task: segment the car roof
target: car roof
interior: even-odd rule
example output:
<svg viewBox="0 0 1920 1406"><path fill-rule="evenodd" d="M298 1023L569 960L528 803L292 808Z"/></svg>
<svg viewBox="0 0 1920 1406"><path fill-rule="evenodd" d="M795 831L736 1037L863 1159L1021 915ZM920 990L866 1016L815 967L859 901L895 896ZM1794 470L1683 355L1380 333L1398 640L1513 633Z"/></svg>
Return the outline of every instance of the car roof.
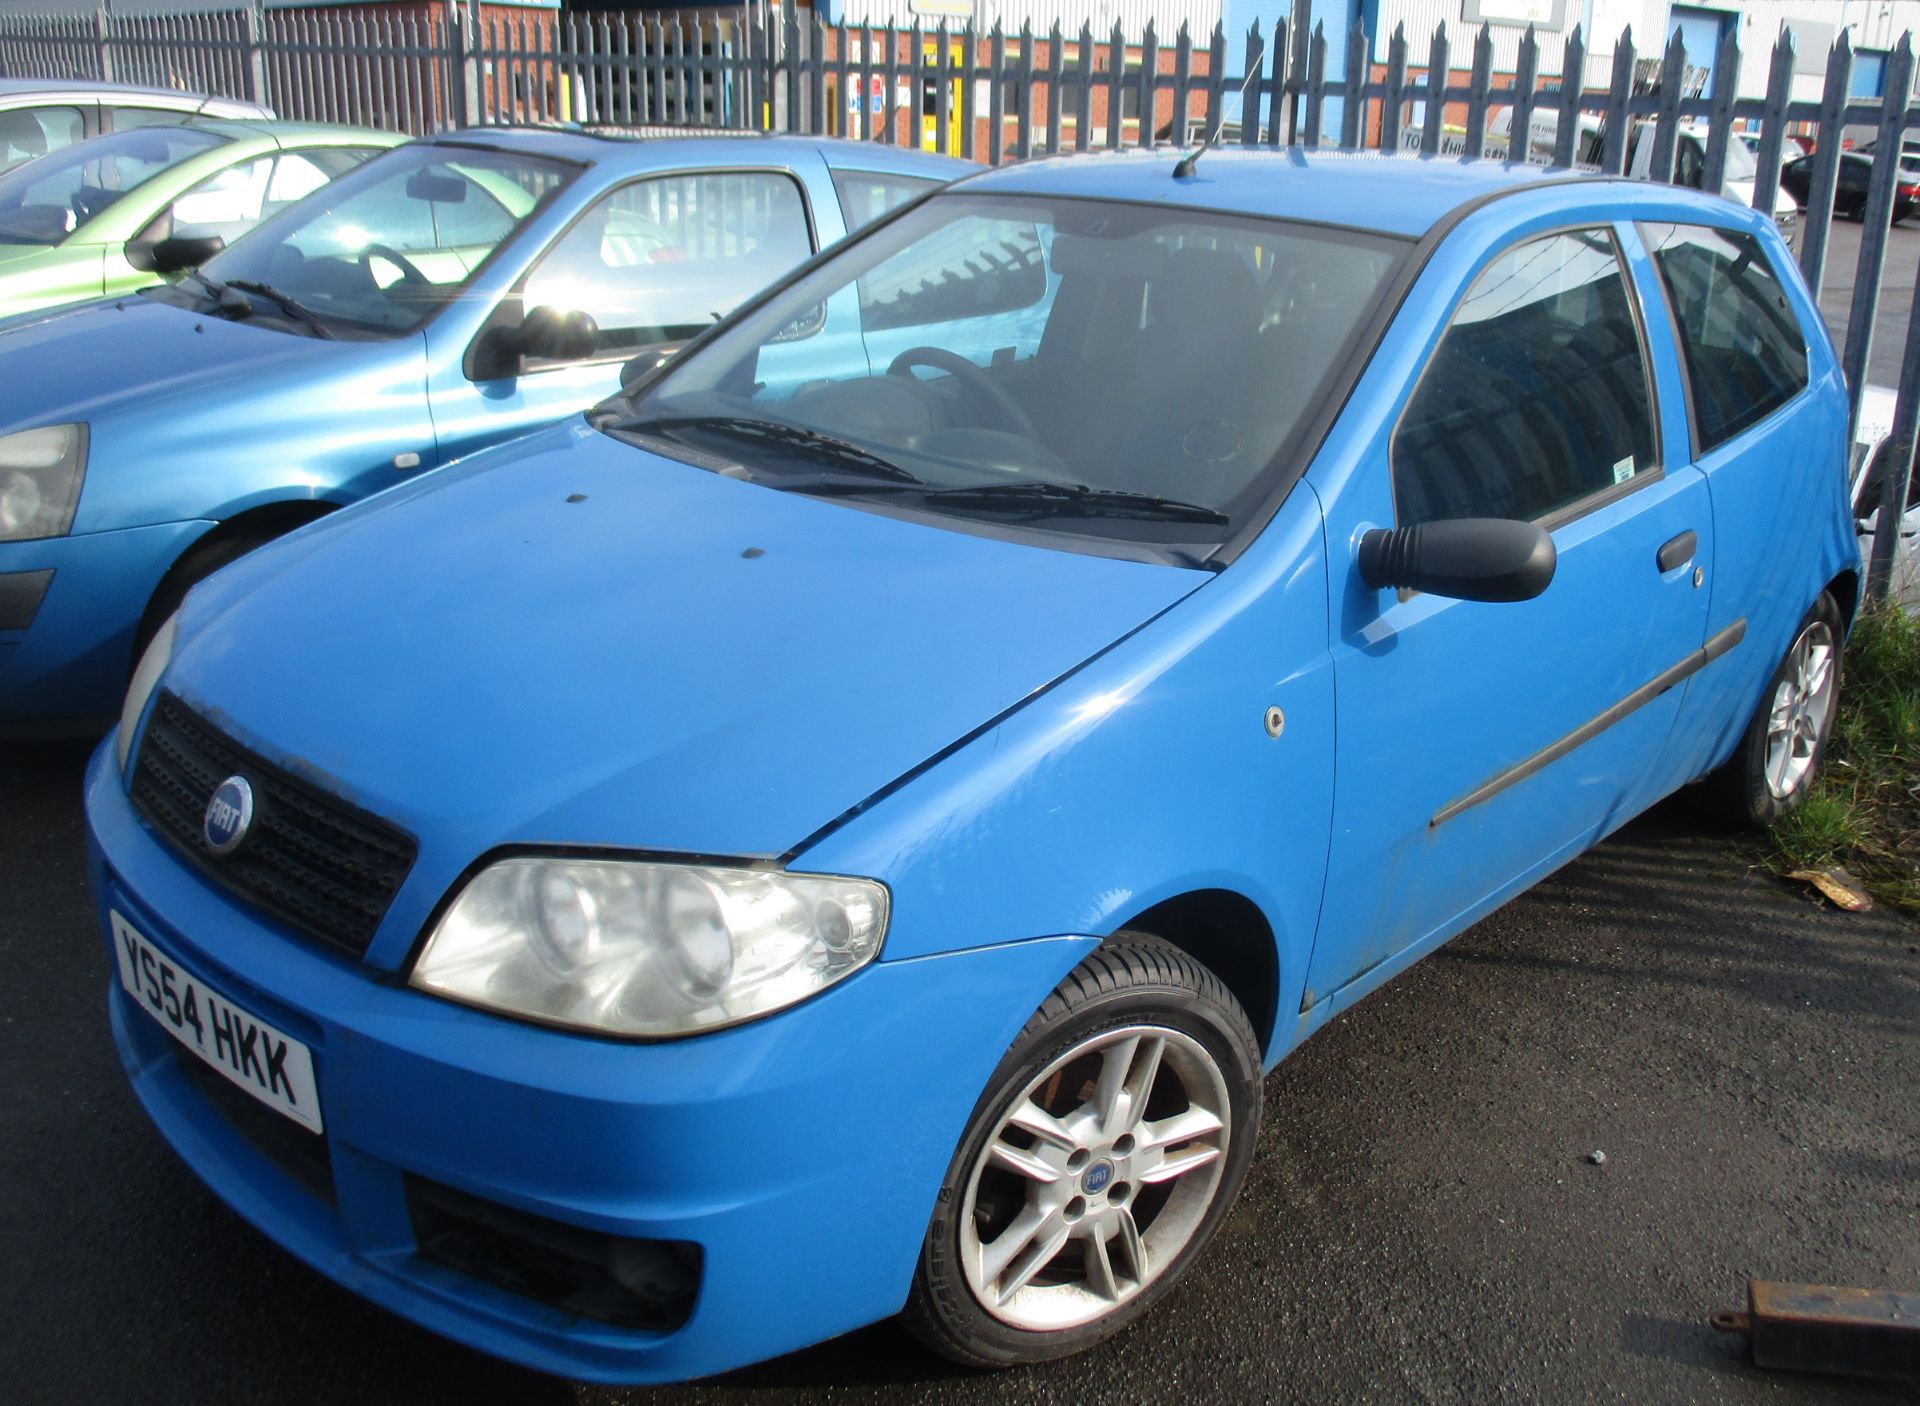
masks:
<svg viewBox="0 0 1920 1406"><path fill-rule="evenodd" d="M640 170L708 164L739 165L782 159L783 154L797 149L817 151L831 167L907 175L947 181L979 168L972 163L921 151L842 139L712 128L645 126L627 128L562 126L485 126L468 128L429 139L440 143L478 146L551 156L592 166L617 165Z"/></svg>
<svg viewBox="0 0 1920 1406"><path fill-rule="evenodd" d="M280 145L321 144L346 144L361 141L383 145L398 145L408 140L404 135L356 126L259 118L189 117L176 124L151 124L135 130L156 130L175 126L188 130L209 131L233 141L249 138L267 138Z"/></svg>
<svg viewBox="0 0 1920 1406"><path fill-rule="evenodd" d="M1422 235L1464 204L1556 180L1600 180L1604 178L1528 164L1396 153L1288 149L1248 150L1215 147L1199 158L1193 176L1176 179L1173 170L1192 150L1137 151L1054 158L1003 168L966 180L965 191L1063 195L1166 204L1328 224L1411 237ZM1617 181L1622 188L1644 183Z"/></svg>
<svg viewBox="0 0 1920 1406"><path fill-rule="evenodd" d="M17 98L41 98L50 100L64 98L99 101L115 98L134 100L165 100L170 104L183 104L190 108L204 104L215 104L230 110L265 111L257 105L244 100L203 94L176 89L78 79L40 79L0 78L0 101Z"/></svg>

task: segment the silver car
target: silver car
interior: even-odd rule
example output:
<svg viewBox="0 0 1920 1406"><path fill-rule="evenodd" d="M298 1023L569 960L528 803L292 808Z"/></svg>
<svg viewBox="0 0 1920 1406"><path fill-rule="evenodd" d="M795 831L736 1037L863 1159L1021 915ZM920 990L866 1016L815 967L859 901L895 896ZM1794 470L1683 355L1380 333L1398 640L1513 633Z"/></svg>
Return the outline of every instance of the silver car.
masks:
<svg viewBox="0 0 1920 1406"><path fill-rule="evenodd" d="M83 139L103 133L159 124L174 125L194 115L233 118L273 118L273 110L247 101L167 89L78 80L0 79L0 172Z"/></svg>
<svg viewBox="0 0 1920 1406"><path fill-rule="evenodd" d="M1891 389L1869 385L1863 388L1859 424L1853 444L1850 465L1852 498L1863 558L1870 561L1878 527L1880 484L1890 453L1896 394ZM1899 525L1894 574L1890 596L1910 611L1920 612L1920 472L1913 477Z"/></svg>

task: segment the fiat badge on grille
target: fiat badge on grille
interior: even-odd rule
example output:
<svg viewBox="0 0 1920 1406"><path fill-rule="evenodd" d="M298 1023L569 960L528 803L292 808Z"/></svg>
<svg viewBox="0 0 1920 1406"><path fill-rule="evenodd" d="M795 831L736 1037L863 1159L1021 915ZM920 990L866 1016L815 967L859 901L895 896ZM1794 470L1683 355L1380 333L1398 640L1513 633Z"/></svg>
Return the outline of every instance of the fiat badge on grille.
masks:
<svg viewBox="0 0 1920 1406"><path fill-rule="evenodd" d="M202 829L203 838L211 851L218 855L228 854L240 844L247 834L253 818L254 800L251 785L242 775L232 775L219 784L210 798L203 816Z"/></svg>

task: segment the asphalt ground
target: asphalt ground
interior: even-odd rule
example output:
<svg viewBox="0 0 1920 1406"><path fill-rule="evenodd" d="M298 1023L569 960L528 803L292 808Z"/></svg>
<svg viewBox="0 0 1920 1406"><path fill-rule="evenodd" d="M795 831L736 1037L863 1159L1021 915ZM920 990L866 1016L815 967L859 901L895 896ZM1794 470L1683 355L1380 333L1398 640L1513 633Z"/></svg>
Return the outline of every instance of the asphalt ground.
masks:
<svg viewBox="0 0 1920 1406"><path fill-rule="evenodd" d="M981 1376L953 1370L887 1324L708 1384L623 1392L586 1388L510 1367L432 1336L339 1290L242 1223L177 1162L134 1102L110 1047L103 1008L110 970L85 890L79 787L84 748L46 744L0 749L0 967L10 982L0 1019L0 1381L10 1402L573 1402L1590 1401L1839 1402L1913 1399L1891 1388L1761 1373L1705 1321L1713 1309L1742 1307L1748 1277L1920 1289L1920 930L1890 915L1843 915L1750 869L1733 839L1670 801L1332 1023L1270 1077L1260 1151L1232 1221L1184 1284L1144 1323L1087 1356L1036 1370ZM846 1217L857 1222L863 1188L847 1188Z"/></svg>
<svg viewBox="0 0 1920 1406"><path fill-rule="evenodd" d="M1874 333L1869 354L1867 384L1893 388L1897 385L1920 262L1920 215L1891 228L1874 317ZM1837 349L1844 350L1852 290L1856 282L1863 225L1838 218L1833 220L1819 302Z"/></svg>

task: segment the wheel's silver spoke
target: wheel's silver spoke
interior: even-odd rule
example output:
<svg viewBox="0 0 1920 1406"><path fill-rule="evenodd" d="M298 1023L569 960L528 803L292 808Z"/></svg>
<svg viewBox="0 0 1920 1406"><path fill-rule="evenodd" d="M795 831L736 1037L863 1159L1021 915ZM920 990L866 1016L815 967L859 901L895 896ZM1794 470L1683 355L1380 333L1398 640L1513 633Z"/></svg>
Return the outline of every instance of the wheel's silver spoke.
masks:
<svg viewBox="0 0 1920 1406"><path fill-rule="evenodd" d="M1024 1287L1060 1253L1070 1236L1070 1227L1062 1220L1056 1217L1035 1238L1018 1260L999 1281L999 1301L1004 1304Z"/></svg>
<svg viewBox="0 0 1920 1406"><path fill-rule="evenodd" d="M1130 1100L1125 1115L1125 1130L1131 1131L1144 1116L1160 1069L1165 1050L1164 1039L1143 1040L1129 1084Z"/></svg>
<svg viewBox="0 0 1920 1406"><path fill-rule="evenodd" d="M1101 1128L1110 1136L1117 1135L1117 1125L1127 1091L1126 1082L1142 1037L1134 1036L1116 1042L1101 1052L1102 1064L1093 1097L1094 1110Z"/></svg>
<svg viewBox="0 0 1920 1406"><path fill-rule="evenodd" d="M1122 1294L1113 1269L1104 1228L1097 1228L1085 1238L1086 1274L1089 1287L1097 1294L1111 1302L1117 1302Z"/></svg>
<svg viewBox="0 0 1920 1406"><path fill-rule="evenodd" d="M1070 1151L1078 1145L1078 1139L1055 1117L1042 1108L1029 1097L1016 1106L1007 1119L1008 1125L1019 1129L1038 1139Z"/></svg>
<svg viewBox="0 0 1920 1406"><path fill-rule="evenodd" d="M1832 666L1832 650L1824 646L1816 646L1810 652L1809 664L1802 692L1809 698L1817 695L1826 687Z"/></svg>
<svg viewBox="0 0 1920 1406"><path fill-rule="evenodd" d="M1061 1172L1048 1164L1033 1151L1014 1147L1000 1139L991 1145L990 1156L993 1163L1024 1178L1043 1184L1058 1182Z"/></svg>
<svg viewBox="0 0 1920 1406"><path fill-rule="evenodd" d="M983 1283L992 1285L997 1283L1010 1264L1055 1224L1064 1228L1064 1224L1052 1210L1029 1203L1003 1232L991 1242L981 1245L980 1262L980 1276Z"/></svg>
<svg viewBox="0 0 1920 1406"><path fill-rule="evenodd" d="M1209 1136L1219 1132L1223 1126L1221 1119L1211 1111L1195 1105L1176 1115L1142 1125L1141 1140L1144 1146L1163 1149L1198 1138Z"/></svg>
<svg viewBox="0 0 1920 1406"><path fill-rule="evenodd" d="M1136 1285L1144 1285L1149 1277L1147 1252L1138 1228L1130 1209L1122 1207L1117 1214L1117 1231L1114 1240L1127 1264L1131 1278Z"/></svg>
<svg viewBox="0 0 1920 1406"><path fill-rule="evenodd" d="M1220 1156L1220 1149L1210 1146L1198 1146L1166 1157L1156 1166L1149 1171L1138 1174L1138 1179L1145 1184L1160 1184L1176 1179L1197 1168L1210 1164Z"/></svg>

